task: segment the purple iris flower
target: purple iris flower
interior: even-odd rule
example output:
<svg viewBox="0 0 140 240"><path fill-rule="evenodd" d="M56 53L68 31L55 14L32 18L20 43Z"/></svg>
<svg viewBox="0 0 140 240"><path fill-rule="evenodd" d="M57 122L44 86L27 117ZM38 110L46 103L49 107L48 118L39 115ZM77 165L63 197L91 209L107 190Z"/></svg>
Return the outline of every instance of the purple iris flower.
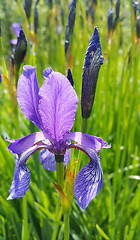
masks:
<svg viewBox="0 0 140 240"><path fill-rule="evenodd" d="M19 37L21 28L20 24L15 22L15 23L12 24L13 30L17 37ZM17 38L15 39L11 39L10 41L12 45L16 45L17 43Z"/></svg>
<svg viewBox="0 0 140 240"><path fill-rule="evenodd" d="M78 102L78 98L76 92L67 78L59 72L55 72L50 68L46 68L43 75L45 79L43 84L39 90L35 67L27 65L23 67L23 72L19 79L17 89L17 101L24 115L36 125L42 132L38 132L32 133L22 138L16 140L8 139L5 139L12 143L7 147L12 153L16 154L16 163L14 175L8 199L23 197L29 188L30 178L30 173L29 168L26 164L29 157L37 150L41 150L39 159L45 168L54 172L56 169L55 155L64 155L64 163L67 164L70 160L70 148L74 148L79 149L86 153L89 157L90 161L85 167L80 170L76 177L74 189L74 193L80 207L85 209L89 203L97 194L101 188L103 183L103 176L100 163L99 152L101 148L106 147L108 148L107 143L100 138L92 136L79 132L70 132L74 122ZM70 143L72 139L74 142Z"/></svg>

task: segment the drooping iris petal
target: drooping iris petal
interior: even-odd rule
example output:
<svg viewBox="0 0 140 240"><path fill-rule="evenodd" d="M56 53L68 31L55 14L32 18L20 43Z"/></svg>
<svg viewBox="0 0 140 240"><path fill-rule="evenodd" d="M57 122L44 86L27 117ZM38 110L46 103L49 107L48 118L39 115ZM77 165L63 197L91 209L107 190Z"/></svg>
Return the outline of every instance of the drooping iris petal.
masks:
<svg viewBox="0 0 140 240"><path fill-rule="evenodd" d="M92 150L91 152L90 150L90 162L84 167L79 171L76 177L74 187L74 195L77 200L79 206L83 209L85 209L94 197L96 197L96 196L102 187L103 183L103 176L101 167L100 163L100 159L96 152Z"/></svg>
<svg viewBox="0 0 140 240"><path fill-rule="evenodd" d="M41 145L35 144L34 145L27 149L23 152L21 154L17 154L16 163L15 169L14 176L11 186L10 190L10 194L8 198L6 199L10 200L11 199L23 197L28 190L29 189L30 177L30 173L29 168L26 164L29 157L37 150L41 149L47 146L44 146L44 144L39 144Z"/></svg>
<svg viewBox="0 0 140 240"><path fill-rule="evenodd" d="M45 129L58 143L60 139L62 139L65 134L71 130L75 117L77 107L78 99L78 98L75 91L71 85L66 77L60 73L56 72L50 71L50 74L48 74L45 81L40 89L39 93L40 97L39 104L39 111L42 121L44 129Z"/></svg>
<svg viewBox="0 0 140 240"><path fill-rule="evenodd" d="M23 72L19 78L18 82L17 91L17 100L23 114L30 120L39 128L42 129L39 113L38 115L38 109L39 95L38 97L39 88L36 75L35 67L29 66L30 65L25 65L23 68Z"/></svg>
<svg viewBox="0 0 140 240"><path fill-rule="evenodd" d="M56 166L55 155L46 149L44 149L40 151L39 159L42 164L43 164L43 168L44 168L51 171L56 171ZM71 154L71 150L69 149L67 149L65 154L64 157L64 163L67 165L70 160Z"/></svg>
<svg viewBox="0 0 140 240"><path fill-rule="evenodd" d="M67 139L74 140L76 142L80 143L79 144L92 149L98 152L100 151L100 149L104 147L105 148L107 147L108 148L112 146L108 145L107 146L107 142L102 140L101 138L89 135L84 133L78 132L71 132L64 136L64 140L69 140Z"/></svg>
<svg viewBox="0 0 140 240"><path fill-rule="evenodd" d="M10 139L6 138L7 141L11 142L8 147L9 150L14 153L19 154L25 151L33 145L39 142L44 140L45 139L45 135L41 132L35 132L37 133L32 133L22 138L15 140Z"/></svg>
<svg viewBox="0 0 140 240"><path fill-rule="evenodd" d="M29 189L30 177L30 173L29 168L26 164L22 165L20 165L19 157L17 156L16 162L15 173L14 171L14 176L11 186L10 190L10 194L8 198L7 199L7 200L11 200L11 199L23 197L28 190Z"/></svg>

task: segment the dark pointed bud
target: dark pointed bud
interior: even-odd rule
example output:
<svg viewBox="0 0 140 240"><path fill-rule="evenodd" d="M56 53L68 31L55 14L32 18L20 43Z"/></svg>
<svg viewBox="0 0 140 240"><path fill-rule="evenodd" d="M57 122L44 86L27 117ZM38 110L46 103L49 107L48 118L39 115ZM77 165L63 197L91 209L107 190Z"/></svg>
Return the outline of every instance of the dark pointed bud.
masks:
<svg viewBox="0 0 140 240"><path fill-rule="evenodd" d="M49 8L52 8L53 2L52 0L46 0L46 4L49 5Z"/></svg>
<svg viewBox="0 0 140 240"><path fill-rule="evenodd" d="M70 5L69 10L68 23L67 23L69 26L69 33L71 33L72 35L73 31L75 22L76 10L76 0L72 0L72 3Z"/></svg>
<svg viewBox="0 0 140 240"><path fill-rule="evenodd" d="M66 41L69 41L69 26L67 22L66 26L65 37Z"/></svg>
<svg viewBox="0 0 140 240"><path fill-rule="evenodd" d="M9 66L9 79L12 83L12 80L14 80L14 57L15 56L11 55Z"/></svg>
<svg viewBox="0 0 140 240"><path fill-rule="evenodd" d="M89 116L90 116L93 104L95 95L96 85L100 68L104 61L102 54L101 45L99 37L98 29L96 26L94 29L94 32L90 40L88 48L85 56L85 60L83 69L82 82L82 95L81 99L82 117L85 118L89 118Z"/></svg>
<svg viewBox="0 0 140 240"><path fill-rule="evenodd" d="M108 12L107 19L107 26L109 31L111 31L113 27L113 9L111 8L110 7Z"/></svg>
<svg viewBox="0 0 140 240"><path fill-rule="evenodd" d="M29 19L31 14L32 0L25 0L24 4L24 8L27 18Z"/></svg>
<svg viewBox="0 0 140 240"><path fill-rule="evenodd" d="M133 9L135 17L136 17L137 12L139 4L138 5L138 1L133 0Z"/></svg>
<svg viewBox="0 0 140 240"><path fill-rule="evenodd" d="M14 67L14 55L11 55L10 61L13 67Z"/></svg>
<svg viewBox="0 0 140 240"><path fill-rule="evenodd" d="M23 30L21 28L20 33L20 34L18 38L17 39L17 44L15 48L14 57L14 61L16 66L19 67L20 67L21 63L22 63L26 53L27 47L27 41Z"/></svg>
<svg viewBox="0 0 140 240"><path fill-rule="evenodd" d="M66 40L65 43L65 54L66 56L69 48L69 41Z"/></svg>
<svg viewBox="0 0 140 240"><path fill-rule="evenodd" d="M66 56L69 46L69 26L70 25L66 24L65 38L66 39L65 42L65 54Z"/></svg>
<svg viewBox="0 0 140 240"><path fill-rule="evenodd" d="M72 75L70 68L68 68L67 75L67 77L70 82L73 87L74 85L74 83Z"/></svg>
<svg viewBox="0 0 140 240"><path fill-rule="evenodd" d="M1 36L1 18L0 20L0 38Z"/></svg>
<svg viewBox="0 0 140 240"><path fill-rule="evenodd" d="M120 11L120 0L117 0L116 3L115 9L116 13L115 21L116 20L117 21L119 17Z"/></svg>
<svg viewBox="0 0 140 240"><path fill-rule="evenodd" d="M36 3L35 7L34 20L34 27L35 33L37 33L38 25L38 5Z"/></svg>
<svg viewBox="0 0 140 240"><path fill-rule="evenodd" d="M137 38L140 38L140 14L137 18L136 23L136 28Z"/></svg>

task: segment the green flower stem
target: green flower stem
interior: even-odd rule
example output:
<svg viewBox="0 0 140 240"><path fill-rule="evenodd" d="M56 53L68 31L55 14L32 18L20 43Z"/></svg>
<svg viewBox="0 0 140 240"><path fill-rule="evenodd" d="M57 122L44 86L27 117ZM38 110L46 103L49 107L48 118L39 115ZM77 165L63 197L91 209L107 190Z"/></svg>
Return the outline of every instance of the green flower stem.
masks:
<svg viewBox="0 0 140 240"><path fill-rule="evenodd" d="M64 165L63 161L57 162L56 160L56 170L57 178L57 182L60 188L63 190L64 184ZM64 157L63 155L62 157Z"/></svg>
<svg viewBox="0 0 140 240"><path fill-rule="evenodd" d="M86 119L82 118L81 132L84 133L86 133L87 129L87 127L88 119Z"/></svg>
<svg viewBox="0 0 140 240"><path fill-rule="evenodd" d="M19 74L20 66L15 65L15 85L17 89L18 78L19 80Z"/></svg>
<svg viewBox="0 0 140 240"><path fill-rule="evenodd" d="M57 239L57 235L60 224L60 223L62 216L63 212L62 205L60 208L60 198L59 198L56 205L56 209L55 214L56 218L56 222L54 226L54 229L51 240L56 240Z"/></svg>
<svg viewBox="0 0 140 240"><path fill-rule="evenodd" d="M60 188L63 190L64 186L64 162L63 164L64 156L62 155L55 155L56 165L56 166L57 182ZM64 240L69 240L69 209L65 210L64 208Z"/></svg>
<svg viewBox="0 0 140 240"><path fill-rule="evenodd" d="M65 212L64 213L64 240L69 240L69 211Z"/></svg>
<svg viewBox="0 0 140 240"><path fill-rule="evenodd" d="M79 171L81 162L81 160L83 152L81 151L79 151L78 158L78 162L76 168L76 172L75 177ZM89 119L82 119L81 132L86 133L87 127L87 120Z"/></svg>
<svg viewBox="0 0 140 240"><path fill-rule="evenodd" d="M20 136L20 131L19 124L18 109L18 103L16 102L14 110L15 118L16 133L18 139ZM20 67L16 65L15 66L15 71L14 75L15 79L15 86L17 90L17 85L19 77L19 71Z"/></svg>
<svg viewBox="0 0 140 240"><path fill-rule="evenodd" d="M23 218L22 233L22 238L20 239L24 240L28 240L28 218L27 203L27 199L26 194L23 198Z"/></svg>

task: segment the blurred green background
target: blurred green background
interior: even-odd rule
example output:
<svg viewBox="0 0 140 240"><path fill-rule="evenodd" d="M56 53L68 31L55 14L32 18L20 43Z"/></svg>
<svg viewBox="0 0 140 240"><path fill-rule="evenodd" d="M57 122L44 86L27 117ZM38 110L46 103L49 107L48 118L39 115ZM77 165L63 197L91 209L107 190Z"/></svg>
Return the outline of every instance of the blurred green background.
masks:
<svg viewBox="0 0 140 240"><path fill-rule="evenodd" d="M14 139L19 137L16 130L20 128L20 138L38 129L26 119L18 107L18 122L15 115L14 106L15 97L14 84L9 82L9 67L10 57L13 51L10 39L16 38L11 25L19 20L28 40L28 47L26 56L20 70L21 74L23 64L35 65L40 87L43 82L43 70L50 66L55 70L66 75L68 66L70 65L74 81L74 86L79 98L79 103L73 130L81 132L81 109L80 105L82 81L82 69L87 48L95 26L98 26L104 59L104 63L100 70L92 113L88 121L87 134L99 136L112 145L111 149L102 149L100 153L104 179L103 187L97 196L84 211L79 208L75 199L73 199L70 222L70 240L96 240L100 239L123 240L140 240L140 234L140 122L140 41L136 27L138 23L139 9L134 14L133 1L121 0L119 18L113 28L109 31L107 24L108 9L112 7L114 12L113 22L115 18L116 1L102 0L93 1L77 0L74 30L70 37L70 47L69 56L65 57L65 31L69 10L69 1L55 0L50 1L40 0L37 5L38 11L38 28L36 34L34 30L34 17L36 2L32 0L31 13L29 20L24 11L24 2L20 1L0 0L0 18L1 22L0 53L0 72L3 76L0 85L0 129L1 133L0 144L0 240L31 239L50 240L63 239L63 224L62 213L56 209L58 194L53 184L56 180L56 174L43 169L38 159L39 153L35 153L28 162L31 174L31 183L25 199L18 199L7 201L15 167L15 156L7 150L8 144L5 140L5 136ZM88 160L83 154L82 156L82 168ZM32 41L32 49L29 43L30 37ZM74 152L76 161L78 150ZM57 28L61 29L60 34Z"/></svg>

